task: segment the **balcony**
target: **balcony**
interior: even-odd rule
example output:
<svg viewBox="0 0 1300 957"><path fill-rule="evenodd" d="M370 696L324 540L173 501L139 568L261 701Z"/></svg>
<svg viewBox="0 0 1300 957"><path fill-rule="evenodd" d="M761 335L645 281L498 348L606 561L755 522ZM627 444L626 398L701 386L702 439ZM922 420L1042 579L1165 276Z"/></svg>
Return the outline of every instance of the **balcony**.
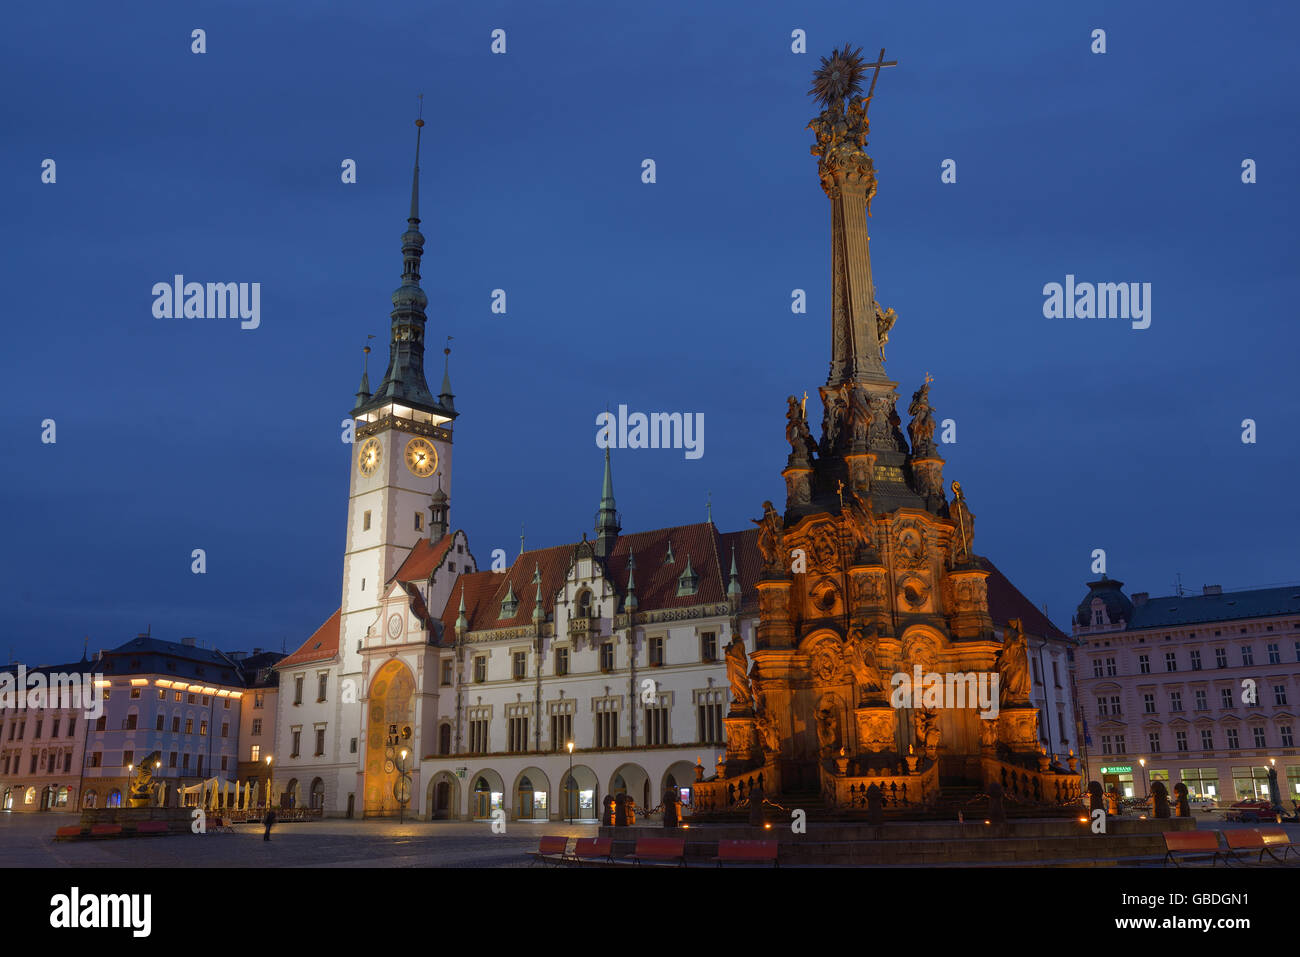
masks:
<svg viewBox="0 0 1300 957"><path fill-rule="evenodd" d="M568 624L568 636L574 640L597 638L600 630L600 620L595 618L579 617L569 617Z"/></svg>

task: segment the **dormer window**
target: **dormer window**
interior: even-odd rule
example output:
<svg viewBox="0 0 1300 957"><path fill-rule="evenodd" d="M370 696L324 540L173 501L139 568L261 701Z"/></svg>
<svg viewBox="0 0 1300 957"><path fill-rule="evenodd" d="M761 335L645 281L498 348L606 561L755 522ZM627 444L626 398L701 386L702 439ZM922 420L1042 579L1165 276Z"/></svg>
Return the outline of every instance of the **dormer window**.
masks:
<svg viewBox="0 0 1300 957"><path fill-rule="evenodd" d="M699 577L694 571L690 557L688 556L687 566L679 578L678 583L677 593L678 597L697 594L699 581Z"/></svg>
<svg viewBox="0 0 1300 957"><path fill-rule="evenodd" d="M500 619L509 619L515 617L518 607L519 602L513 591L513 586L511 582L508 586L508 592L501 604Z"/></svg>
<svg viewBox="0 0 1300 957"><path fill-rule="evenodd" d="M577 606L576 617L585 618L591 618L593 610L592 601L592 595L590 590L584 589L579 595L577 599Z"/></svg>

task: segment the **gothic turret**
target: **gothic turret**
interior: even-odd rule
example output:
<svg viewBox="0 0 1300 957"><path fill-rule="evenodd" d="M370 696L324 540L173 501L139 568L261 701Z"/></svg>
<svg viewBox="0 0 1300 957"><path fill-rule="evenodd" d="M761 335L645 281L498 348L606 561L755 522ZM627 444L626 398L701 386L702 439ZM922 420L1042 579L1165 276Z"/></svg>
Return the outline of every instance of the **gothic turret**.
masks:
<svg viewBox="0 0 1300 957"><path fill-rule="evenodd" d="M595 554L602 559L612 554L618 535L621 530L620 519L616 508L613 490L609 448L605 449L604 473L601 498L595 521L596 540L595 545Z"/></svg>

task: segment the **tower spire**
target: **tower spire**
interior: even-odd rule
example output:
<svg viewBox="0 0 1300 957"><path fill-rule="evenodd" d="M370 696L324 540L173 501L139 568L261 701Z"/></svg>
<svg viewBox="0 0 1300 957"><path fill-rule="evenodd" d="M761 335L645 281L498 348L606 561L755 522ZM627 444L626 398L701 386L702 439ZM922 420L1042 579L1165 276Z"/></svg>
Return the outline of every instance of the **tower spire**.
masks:
<svg viewBox="0 0 1300 957"><path fill-rule="evenodd" d="M420 285L420 271L425 239L419 227L419 157L423 127L421 95L421 117L416 120L417 135L407 227L401 238L403 261L401 284L392 295L390 359L382 381L371 398L357 408L362 411L394 402L448 418L457 415L430 392L425 376L424 363L427 296Z"/></svg>
<svg viewBox="0 0 1300 957"><path fill-rule="evenodd" d="M613 492L610 458L610 450L606 446L604 461L604 472L600 504L597 512L595 525L596 537L596 554L603 558L612 553L614 544L621 529Z"/></svg>

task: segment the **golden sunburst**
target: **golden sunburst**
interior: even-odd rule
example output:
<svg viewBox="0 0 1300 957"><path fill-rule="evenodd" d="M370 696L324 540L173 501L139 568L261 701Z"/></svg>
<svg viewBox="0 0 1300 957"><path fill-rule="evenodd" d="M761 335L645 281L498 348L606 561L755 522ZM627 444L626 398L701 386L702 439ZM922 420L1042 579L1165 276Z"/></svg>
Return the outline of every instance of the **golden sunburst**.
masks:
<svg viewBox="0 0 1300 957"><path fill-rule="evenodd" d="M821 58L821 65L814 73L814 85L808 93L827 105L861 92L861 81L865 73L860 48L853 51L847 43L842 50L834 50L829 58L825 57Z"/></svg>

